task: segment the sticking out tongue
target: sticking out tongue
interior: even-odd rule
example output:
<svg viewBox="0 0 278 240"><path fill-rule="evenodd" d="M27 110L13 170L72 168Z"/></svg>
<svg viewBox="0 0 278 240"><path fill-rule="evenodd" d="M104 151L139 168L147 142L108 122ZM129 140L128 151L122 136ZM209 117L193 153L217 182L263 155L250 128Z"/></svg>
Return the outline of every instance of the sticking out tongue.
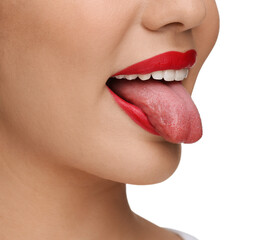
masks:
<svg viewBox="0 0 278 240"><path fill-rule="evenodd" d="M115 79L108 85L118 96L138 107L146 114L149 121L157 133L163 137L167 141L175 143L192 143L198 141L202 135L202 126L199 113L190 95L180 82L175 81L171 82L164 82L151 79L146 81L142 81L138 79L134 80L119 79Z"/></svg>

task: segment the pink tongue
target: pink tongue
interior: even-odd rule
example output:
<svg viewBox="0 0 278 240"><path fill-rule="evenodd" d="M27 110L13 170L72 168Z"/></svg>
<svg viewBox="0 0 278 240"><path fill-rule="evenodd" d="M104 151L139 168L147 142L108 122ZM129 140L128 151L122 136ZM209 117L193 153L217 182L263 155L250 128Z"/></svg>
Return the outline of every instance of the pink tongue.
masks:
<svg viewBox="0 0 278 240"><path fill-rule="evenodd" d="M162 81L152 80L142 81L138 79L130 81L123 79L119 79L111 81L110 88L118 95L127 101L142 109L142 110L147 116L154 129L167 141L175 143L192 143L198 141L202 135L202 126L199 113L190 95L180 82L167 82L165 85Z"/></svg>

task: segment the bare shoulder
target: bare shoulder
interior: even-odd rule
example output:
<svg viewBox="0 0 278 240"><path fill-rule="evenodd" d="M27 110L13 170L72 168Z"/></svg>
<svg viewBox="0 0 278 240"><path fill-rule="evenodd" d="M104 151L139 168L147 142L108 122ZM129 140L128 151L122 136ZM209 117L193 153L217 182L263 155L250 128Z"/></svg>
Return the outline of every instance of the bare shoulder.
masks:
<svg viewBox="0 0 278 240"><path fill-rule="evenodd" d="M176 233L175 233L164 228L160 227L149 221L137 215L137 218L140 223L140 228L137 236L140 236L140 239L149 240L183 240L183 238Z"/></svg>

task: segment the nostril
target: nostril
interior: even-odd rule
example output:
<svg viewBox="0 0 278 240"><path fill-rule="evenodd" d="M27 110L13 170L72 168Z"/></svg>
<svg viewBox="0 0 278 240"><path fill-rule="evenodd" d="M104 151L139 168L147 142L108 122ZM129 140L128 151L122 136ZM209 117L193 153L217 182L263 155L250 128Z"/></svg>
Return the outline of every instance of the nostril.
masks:
<svg viewBox="0 0 278 240"><path fill-rule="evenodd" d="M158 1L154 0L152 1L145 1L146 3L142 17L141 24L147 29L153 31L162 31L166 29L173 30L176 32L184 32L188 30L192 29L198 26L203 22L206 12L206 6L203 0L173 0L175 1L164 0Z"/></svg>
<svg viewBox="0 0 278 240"><path fill-rule="evenodd" d="M169 23L163 26L162 29L167 30L173 29L174 31L179 32L184 31L183 29L185 28L184 24L183 24L179 22L172 22L174 23Z"/></svg>
<svg viewBox="0 0 278 240"><path fill-rule="evenodd" d="M180 27L184 26L182 23L178 22L172 22L174 23L169 23L164 26L165 27L170 27L171 26L176 27Z"/></svg>

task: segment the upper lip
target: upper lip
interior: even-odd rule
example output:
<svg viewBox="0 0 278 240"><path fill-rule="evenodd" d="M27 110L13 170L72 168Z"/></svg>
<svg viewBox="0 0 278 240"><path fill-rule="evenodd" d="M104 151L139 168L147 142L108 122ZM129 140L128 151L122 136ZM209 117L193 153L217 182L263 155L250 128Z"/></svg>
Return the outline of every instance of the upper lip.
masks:
<svg viewBox="0 0 278 240"><path fill-rule="evenodd" d="M197 52L193 49L192 49L182 53L183 52L171 51L167 52L157 55L153 57L134 64L112 75L112 77L114 76L121 75L148 74L156 71L169 70L171 69L176 70L184 68L190 68L195 64L196 60Z"/></svg>

